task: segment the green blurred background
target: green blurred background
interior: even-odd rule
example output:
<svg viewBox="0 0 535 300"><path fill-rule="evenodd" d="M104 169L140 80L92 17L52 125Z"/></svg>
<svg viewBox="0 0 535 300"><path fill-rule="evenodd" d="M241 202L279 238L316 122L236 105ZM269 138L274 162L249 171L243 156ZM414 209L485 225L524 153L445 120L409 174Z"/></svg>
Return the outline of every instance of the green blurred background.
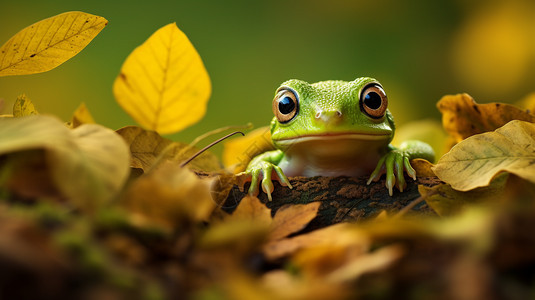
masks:
<svg viewBox="0 0 535 300"><path fill-rule="evenodd" d="M275 90L281 82L293 77L311 82L332 79L350 80L362 76L376 77L383 84L389 96L390 106L398 124L425 118L441 118L434 104L445 94L468 92L480 103L493 101L516 102L535 90L535 2L528 0L496 1L472 1L387 0L365 1L334 0L210 1L48 1L26 0L0 3L0 43L4 43L21 29L37 21L67 11L78 10L102 16L109 20L109 24L81 53L54 70L41 74L0 78L0 96L5 102L3 113L8 113L16 96L25 92L40 112L54 114L67 121L80 102L85 102L98 123L114 129L136 123L114 102L112 84L128 54L162 26L174 21L186 33L200 54L212 79L213 91L206 116L200 123L168 137L186 142L209 130L223 126L253 123L256 127L267 125L272 117L271 102Z"/></svg>

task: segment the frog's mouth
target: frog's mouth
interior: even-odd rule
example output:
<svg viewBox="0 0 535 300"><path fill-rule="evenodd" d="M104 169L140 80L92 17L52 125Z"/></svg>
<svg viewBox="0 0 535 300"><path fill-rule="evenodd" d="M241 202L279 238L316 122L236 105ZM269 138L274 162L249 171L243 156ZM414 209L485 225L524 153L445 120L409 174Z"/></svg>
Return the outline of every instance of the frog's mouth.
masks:
<svg viewBox="0 0 535 300"><path fill-rule="evenodd" d="M325 142L339 140L369 141L380 141L387 140L391 137L391 133L368 133L342 132L340 133L329 133L315 134L303 135L287 138L272 140L276 143L280 145L285 145L297 143L308 142L317 142L321 141Z"/></svg>

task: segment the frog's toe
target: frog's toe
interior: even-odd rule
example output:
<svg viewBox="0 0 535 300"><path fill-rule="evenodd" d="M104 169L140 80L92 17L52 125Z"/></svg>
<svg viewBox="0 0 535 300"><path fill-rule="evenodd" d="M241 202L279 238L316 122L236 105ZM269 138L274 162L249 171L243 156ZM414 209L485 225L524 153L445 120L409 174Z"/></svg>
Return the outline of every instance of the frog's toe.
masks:
<svg viewBox="0 0 535 300"><path fill-rule="evenodd" d="M406 186L406 182L404 176L404 157L402 156L396 156L394 162L394 167L396 175L396 185L399 191L402 192Z"/></svg>
<svg viewBox="0 0 535 300"><path fill-rule="evenodd" d="M265 169L264 170L264 175L261 183L262 185L262 190L267 194L269 201L272 201L271 193L273 192L274 188L271 177L272 169L273 168L269 167Z"/></svg>
<svg viewBox="0 0 535 300"><path fill-rule="evenodd" d="M394 155L388 155L385 160L386 176L386 180L385 184L389 192L389 195L392 196L393 194L393 186L395 185L396 181L396 177L394 172L395 164L395 160L396 156Z"/></svg>
<svg viewBox="0 0 535 300"><path fill-rule="evenodd" d="M251 181L248 193L251 196L256 196L259 194L259 190L258 186L259 182L259 178L261 170L259 169L255 170L252 170L251 173Z"/></svg>
<svg viewBox="0 0 535 300"><path fill-rule="evenodd" d="M405 170L410 177L414 180L416 180L416 172L412 166L411 167L410 161L408 157L404 157L403 163L405 168Z"/></svg>
<svg viewBox="0 0 535 300"><path fill-rule="evenodd" d="M287 186L291 189L293 188L285 174L283 173L282 169L278 166L273 166L274 169L279 179L279 182L283 185Z"/></svg>
<svg viewBox="0 0 535 300"><path fill-rule="evenodd" d="M373 181L378 181L383 173L385 172L384 163L386 156L383 156L379 161L376 167L372 173L371 174L367 182L367 186L368 185Z"/></svg>

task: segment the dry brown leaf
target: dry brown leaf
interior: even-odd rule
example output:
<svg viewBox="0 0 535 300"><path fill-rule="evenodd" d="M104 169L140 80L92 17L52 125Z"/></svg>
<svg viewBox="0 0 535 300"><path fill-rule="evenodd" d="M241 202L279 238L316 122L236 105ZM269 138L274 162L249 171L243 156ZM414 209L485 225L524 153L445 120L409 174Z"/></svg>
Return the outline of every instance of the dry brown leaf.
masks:
<svg viewBox="0 0 535 300"><path fill-rule="evenodd" d="M316 217L321 202L314 202L306 204L290 205L292 204L285 205L278 209L273 219L269 236L269 240L277 240L286 237L291 234L299 231L306 227L309 222Z"/></svg>
<svg viewBox="0 0 535 300"><path fill-rule="evenodd" d="M416 171L416 175L419 177L434 177L436 176L432 170L431 168L435 165L424 159L414 159L410 161L412 168Z"/></svg>
<svg viewBox="0 0 535 300"><path fill-rule="evenodd" d="M448 216L457 215L464 209L470 205L489 203L493 203L503 195L505 184L507 180L508 174L504 173L497 176L489 186L477 188L473 190L464 192L452 189L450 185L446 184L442 184L432 187L428 187L421 185L418 186L418 190L429 206L440 216Z"/></svg>
<svg viewBox="0 0 535 300"><path fill-rule="evenodd" d="M146 130L136 126L128 126L117 130L117 133L122 136L131 149L132 157L131 166L145 171L152 167L158 156L163 155L163 159L178 163L181 163L197 152L198 148L191 148L184 151L189 146L183 143L175 142L160 136L157 132ZM221 166L217 157L207 150L188 164L187 167L195 170L200 170L208 172L221 170ZM165 150L165 153L161 153Z"/></svg>
<svg viewBox="0 0 535 300"><path fill-rule="evenodd" d="M133 218L136 223L144 226L157 225L165 229L173 230L185 220L191 220L196 222L207 220L215 205L211 197L210 188L213 179L205 178L200 178L189 169L166 163L159 169L147 175L140 177L131 185L121 203L126 209L132 213Z"/></svg>
<svg viewBox="0 0 535 300"><path fill-rule="evenodd" d="M272 222L271 213L270 209L265 206L257 197L251 196L245 196L240 202L238 206L234 212L227 219L227 221L240 220L250 220L256 222L254 223L262 224L266 226L271 226Z"/></svg>
<svg viewBox="0 0 535 300"><path fill-rule="evenodd" d="M263 250L265 257L271 260L274 260L291 255L304 248L310 247L329 246L335 246L359 243L367 247L368 242L359 231L353 229L351 224L345 223L340 223L327 227L294 237L271 241L264 245Z"/></svg>
<svg viewBox="0 0 535 300"><path fill-rule="evenodd" d="M407 250L400 245L396 245L392 245L383 247L373 252L365 254L345 263L339 268L327 275L325 279L329 282L340 282L353 281L366 274L372 272L377 272L386 269L402 257Z"/></svg>
<svg viewBox="0 0 535 300"><path fill-rule="evenodd" d="M521 120L531 122L535 122L535 116L521 109L509 104L499 103L477 104L472 97L467 94L445 95L436 105L443 115L442 119L445 130L458 142L472 135L495 130L512 120Z"/></svg>

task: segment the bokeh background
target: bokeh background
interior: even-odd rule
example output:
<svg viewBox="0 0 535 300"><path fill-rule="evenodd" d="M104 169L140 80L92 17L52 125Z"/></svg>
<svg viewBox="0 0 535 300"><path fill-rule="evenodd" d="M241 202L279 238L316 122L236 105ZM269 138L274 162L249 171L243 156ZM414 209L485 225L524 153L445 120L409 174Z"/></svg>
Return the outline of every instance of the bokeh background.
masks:
<svg viewBox="0 0 535 300"><path fill-rule="evenodd" d="M136 123L114 102L112 84L128 54L162 26L174 21L186 33L200 54L212 79L213 93L205 118L197 124L168 138L188 142L206 131L228 125L238 125L252 122L256 126L268 125L272 116L271 101L275 90L281 82L293 77L311 82L332 79L350 80L362 76L376 77L383 84L389 96L390 106L398 124L425 118L441 118L434 105L443 95L464 92L471 94L480 103L496 101L514 103L535 91L535 2L531 0L484 1L468 0L377 0L373 1L325 0L214 1L202 0L180 1L101 1L47 1L28 0L24 1L3 1L0 5L0 44L5 42L21 29L42 19L67 11L78 10L102 16L109 20L108 26L78 55L54 70L41 74L0 78L0 98L4 99L4 113L8 113L17 94L26 93L40 112L54 114L67 121L80 102L85 102L97 122L113 129Z"/></svg>

